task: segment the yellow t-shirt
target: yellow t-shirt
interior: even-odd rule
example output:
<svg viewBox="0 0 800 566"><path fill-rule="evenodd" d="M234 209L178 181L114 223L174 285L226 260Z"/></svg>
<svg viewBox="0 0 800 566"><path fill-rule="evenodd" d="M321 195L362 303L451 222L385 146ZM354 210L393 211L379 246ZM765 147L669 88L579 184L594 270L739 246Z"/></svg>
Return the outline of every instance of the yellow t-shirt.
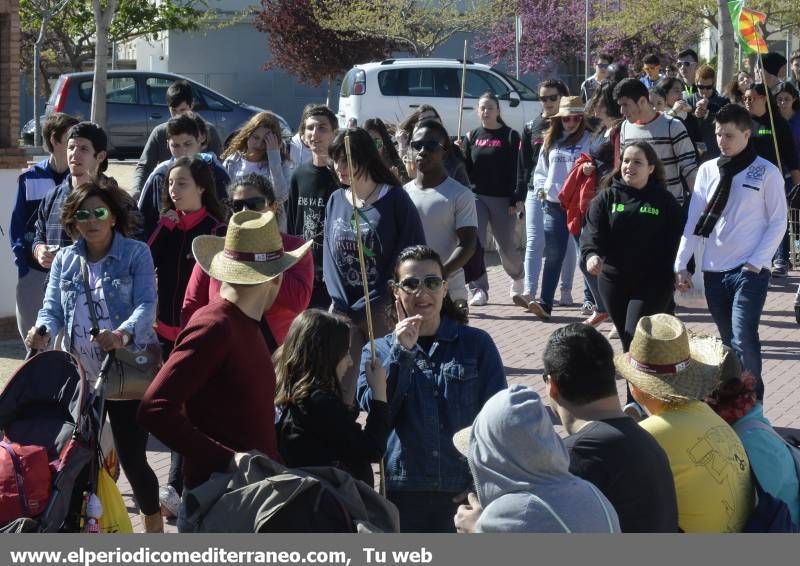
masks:
<svg viewBox="0 0 800 566"><path fill-rule="evenodd" d="M683 532L740 532L754 507L755 492L751 480L749 462L744 448L735 431L703 402L692 401L671 407L660 415L650 417L640 422L641 426L655 438L667 454L674 479L678 506L678 523Z"/></svg>

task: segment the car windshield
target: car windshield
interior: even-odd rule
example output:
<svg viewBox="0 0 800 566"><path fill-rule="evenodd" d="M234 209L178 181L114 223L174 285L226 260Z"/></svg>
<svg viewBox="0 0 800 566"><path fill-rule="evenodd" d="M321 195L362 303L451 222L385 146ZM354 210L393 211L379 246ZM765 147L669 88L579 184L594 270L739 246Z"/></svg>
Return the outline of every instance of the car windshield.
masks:
<svg viewBox="0 0 800 566"><path fill-rule="evenodd" d="M532 89L520 81L495 68L491 69L505 78L519 94L522 100L531 101L538 101L538 94Z"/></svg>

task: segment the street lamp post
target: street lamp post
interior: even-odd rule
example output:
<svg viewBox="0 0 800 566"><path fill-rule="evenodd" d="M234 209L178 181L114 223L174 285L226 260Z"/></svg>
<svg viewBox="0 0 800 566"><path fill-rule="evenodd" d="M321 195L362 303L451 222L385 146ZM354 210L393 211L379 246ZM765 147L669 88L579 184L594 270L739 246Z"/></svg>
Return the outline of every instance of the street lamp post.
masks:
<svg viewBox="0 0 800 566"><path fill-rule="evenodd" d="M589 0L585 0L585 78L589 78L589 60L590 56L589 51Z"/></svg>

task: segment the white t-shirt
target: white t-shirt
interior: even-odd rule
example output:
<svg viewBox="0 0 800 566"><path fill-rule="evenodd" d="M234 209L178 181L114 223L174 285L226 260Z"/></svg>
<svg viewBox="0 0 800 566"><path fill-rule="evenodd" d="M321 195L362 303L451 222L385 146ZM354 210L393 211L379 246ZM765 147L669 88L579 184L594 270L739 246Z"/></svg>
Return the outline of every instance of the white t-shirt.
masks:
<svg viewBox="0 0 800 566"><path fill-rule="evenodd" d="M79 293L75 307L72 330L72 340L71 351L79 360L85 372L86 377L92 382L96 380L101 366L106 354L96 342L92 342L91 330L93 326L88 304L84 293ZM87 262L89 277L89 286L91 291L93 303L100 330L113 330L102 286L103 266L103 261L93 263ZM81 280L81 289L83 284Z"/></svg>
<svg viewBox="0 0 800 566"><path fill-rule="evenodd" d="M439 254L444 263L460 243L456 230L465 227L477 227L477 217L474 192L451 177L447 177L443 183L435 187L423 189L413 180L406 184L404 188L417 208L423 227L427 244ZM448 278L449 291L452 299L467 299L463 269L459 269Z"/></svg>

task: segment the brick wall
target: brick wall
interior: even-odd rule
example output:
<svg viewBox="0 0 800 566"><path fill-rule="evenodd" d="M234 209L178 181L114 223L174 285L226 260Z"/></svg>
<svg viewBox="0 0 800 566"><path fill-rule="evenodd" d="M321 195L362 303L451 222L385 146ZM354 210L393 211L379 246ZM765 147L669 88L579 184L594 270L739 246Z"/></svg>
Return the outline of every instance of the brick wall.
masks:
<svg viewBox="0 0 800 566"><path fill-rule="evenodd" d="M18 0L0 0L0 169L6 169L24 167L25 163L24 153L17 147L20 126L19 115L20 63L19 59L20 39L20 29Z"/></svg>

